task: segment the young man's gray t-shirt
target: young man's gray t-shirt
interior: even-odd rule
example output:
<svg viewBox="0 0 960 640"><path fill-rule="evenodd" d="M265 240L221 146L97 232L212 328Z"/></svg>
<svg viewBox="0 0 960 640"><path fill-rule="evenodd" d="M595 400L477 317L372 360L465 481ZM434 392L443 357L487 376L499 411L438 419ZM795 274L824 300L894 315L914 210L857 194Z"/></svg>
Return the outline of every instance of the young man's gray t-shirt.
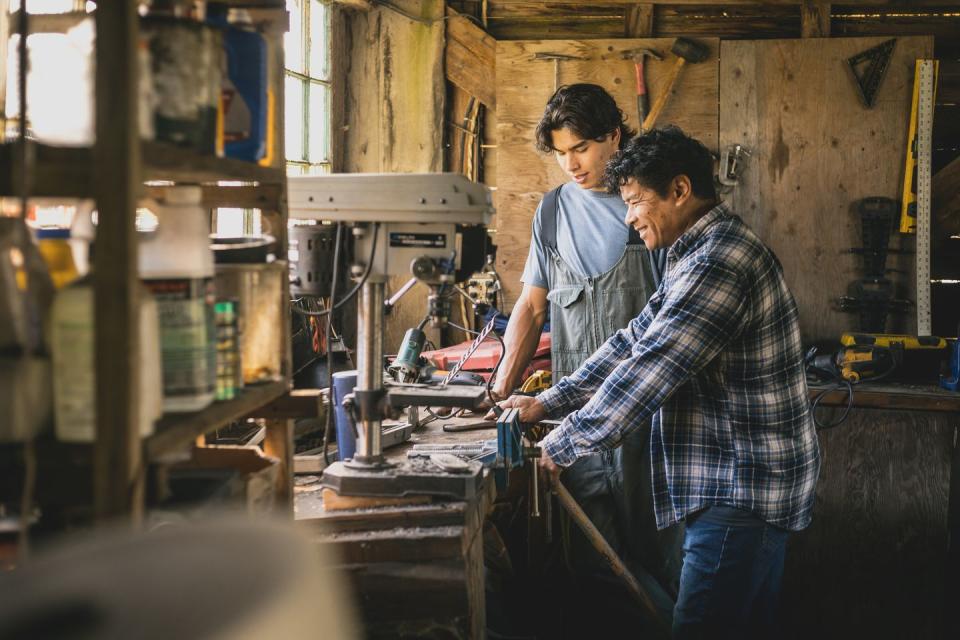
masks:
<svg viewBox="0 0 960 640"><path fill-rule="evenodd" d="M613 267L622 256L629 236L629 230L624 220L627 208L620 196L581 188L574 181L562 185L558 200L559 208L557 219L557 249L562 259L573 269L583 277L599 276ZM548 257L545 248L542 244L541 201L534 216L531 243L524 271L521 280L524 284L547 289Z"/></svg>

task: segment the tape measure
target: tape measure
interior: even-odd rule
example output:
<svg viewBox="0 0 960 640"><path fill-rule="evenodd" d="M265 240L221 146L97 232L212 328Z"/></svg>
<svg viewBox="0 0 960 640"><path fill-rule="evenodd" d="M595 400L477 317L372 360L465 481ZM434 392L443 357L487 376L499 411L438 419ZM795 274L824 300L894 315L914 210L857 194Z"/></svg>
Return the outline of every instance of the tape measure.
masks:
<svg viewBox="0 0 960 640"><path fill-rule="evenodd" d="M916 63L908 150L905 170L900 229L901 233L916 233L916 286L917 334L923 336L932 334L930 278L931 274L930 254L931 248L931 190L932 180L931 159L933 114L938 68L938 60L918 59Z"/></svg>

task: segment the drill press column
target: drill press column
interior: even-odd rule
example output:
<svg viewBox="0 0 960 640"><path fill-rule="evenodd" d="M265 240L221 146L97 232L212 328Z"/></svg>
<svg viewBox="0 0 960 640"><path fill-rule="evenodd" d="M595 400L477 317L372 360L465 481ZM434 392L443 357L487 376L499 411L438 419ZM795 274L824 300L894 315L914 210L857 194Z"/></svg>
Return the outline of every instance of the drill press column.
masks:
<svg viewBox="0 0 960 640"><path fill-rule="evenodd" d="M358 307L358 337L357 342L358 368L357 392L383 392L383 332L382 328L385 280L382 276L370 276L363 286ZM358 453L355 457L356 462L365 465L380 465L383 461L381 442L381 417L377 414L371 414L361 411L360 428L360 438Z"/></svg>

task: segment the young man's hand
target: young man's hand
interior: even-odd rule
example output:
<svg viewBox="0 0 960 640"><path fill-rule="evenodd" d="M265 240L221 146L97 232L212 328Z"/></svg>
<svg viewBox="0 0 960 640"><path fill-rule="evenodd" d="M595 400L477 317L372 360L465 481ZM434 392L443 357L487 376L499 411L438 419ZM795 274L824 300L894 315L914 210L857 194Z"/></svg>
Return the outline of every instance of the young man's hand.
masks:
<svg viewBox="0 0 960 640"><path fill-rule="evenodd" d="M497 404L501 409L520 408L520 421L526 423L536 423L547 417L544 407L536 397L516 395L513 395L504 401ZM492 409L486 414L485 419L496 419L497 413Z"/></svg>

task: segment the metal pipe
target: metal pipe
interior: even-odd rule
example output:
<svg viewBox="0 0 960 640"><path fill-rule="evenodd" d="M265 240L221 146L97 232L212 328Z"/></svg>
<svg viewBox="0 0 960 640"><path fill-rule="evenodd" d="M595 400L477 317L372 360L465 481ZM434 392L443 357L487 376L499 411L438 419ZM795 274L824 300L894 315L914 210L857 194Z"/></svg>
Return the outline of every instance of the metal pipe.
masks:
<svg viewBox="0 0 960 640"><path fill-rule="evenodd" d="M364 283L358 308L358 363L358 377L356 391L375 391L383 388L383 338L382 325L385 283L371 277ZM381 458L381 419L362 418L360 422L361 426L359 454L358 458L365 462L373 462Z"/></svg>

